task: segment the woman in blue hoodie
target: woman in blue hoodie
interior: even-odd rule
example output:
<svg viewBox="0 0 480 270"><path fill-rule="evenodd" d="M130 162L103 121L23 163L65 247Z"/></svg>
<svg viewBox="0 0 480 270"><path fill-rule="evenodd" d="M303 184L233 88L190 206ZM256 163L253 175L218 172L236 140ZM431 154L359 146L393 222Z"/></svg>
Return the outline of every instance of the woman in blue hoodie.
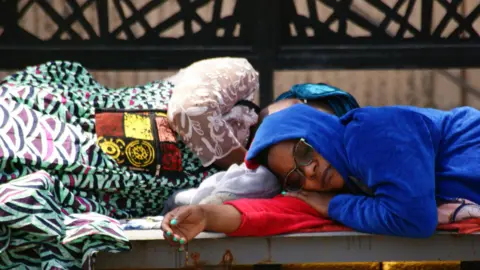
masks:
<svg viewBox="0 0 480 270"><path fill-rule="evenodd" d="M368 107L353 110L339 118L302 104L298 104L266 117L257 132L246 157L246 164L252 168L259 164L267 165L277 176L286 190L301 191L294 194L307 202L321 214L358 231L367 233L422 238L431 236L435 231L437 224L437 203L460 198L480 204L480 111L469 107L463 107L448 111L401 106L383 107ZM228 233L239 226L240 217L244 215L227 204L213 209L182 209L166 216L164 227L167 231L177 233L167 222L188 213L210 213L214 224L208 221L208 215L198 218L206 223L205 228ZM198 232L198 228L192 227L191 232ZM224 223L219 216L226 216ZM242 223L249 222L246 218ZM192 233L186 239L191 239Z"/></svg>
<svg viewBox="0 0 480 270"><path fill-rule="evenodd" d="M399 106L389 107L370 107L353 110L340 119L303 105L296 105L265 118L246 157L251 166L256 162L265 163L283 182L284 189L297 191L302 190L315 192L300 192L298 196L308 202L323 215L328 217L356 230L368 233L412 237L428 237L434 233L437 223L437 202L461 197L480 204L480 111L467 107L446 111Z"/></svg>

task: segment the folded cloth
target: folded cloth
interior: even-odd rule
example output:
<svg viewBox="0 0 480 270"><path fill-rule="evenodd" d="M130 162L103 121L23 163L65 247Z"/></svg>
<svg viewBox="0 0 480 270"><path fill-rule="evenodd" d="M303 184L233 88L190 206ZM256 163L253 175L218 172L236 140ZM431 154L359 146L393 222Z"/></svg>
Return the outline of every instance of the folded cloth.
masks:
<svg viewBox="0 0 480 270"><path fill-rule="evenodd" d="M198 188L192 188L178 191L171 196L165 203L162 215L170 211L179 206L186 205L211 204L221 204L224 202L244 198L272 198L280 192L280 186L275 175L271 173L268 169L262 166L255 169L248 169L243 162L241 165L234 164L226 171L219 172L209 177L202 182Z"/></svg>
<svg viewBox="0 0 480 270"><path fill-rule="evenodd" d="M161 229L161 224L163 220L163 216L152 216L154 217L149 217L133 219L128 219L122 220L120 221L121 225L120 225L123 230L148 230Z"/></svg>
<svg viewBox="0 0 480 270"><path fill-rule="evenodd" d="M437 230L442 231L449 231L456 232L460 234L471 234L475 233L480 232L480 218L470 218L472 219L468 219L447 224L439 224Z"/></svg>

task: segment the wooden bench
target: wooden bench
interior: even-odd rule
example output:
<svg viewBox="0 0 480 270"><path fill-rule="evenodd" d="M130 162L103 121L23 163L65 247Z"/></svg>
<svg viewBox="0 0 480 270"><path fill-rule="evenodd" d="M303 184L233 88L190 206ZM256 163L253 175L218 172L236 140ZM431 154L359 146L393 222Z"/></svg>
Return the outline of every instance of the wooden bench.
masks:
<svg viewBox="0 0 480 270"><path fill-rule="evenodd" d="M480 235L460 235L452 233L440 232L429 239L411 239L371 235L353 232L336 232L334 233L306 233L257 238L232 238L216 233L202 233L189 244L189 265L206 265L215 266L232 263L236 265L315 263L324 262L371 262L394 261L474 261L480 258ZM143 231L125 231L134 246L131 252L113 254L100 253L97 258L97 269L150 269L183 267L185 263L185 253L172 248L163 238L162 230L147 230Z"/></svg>

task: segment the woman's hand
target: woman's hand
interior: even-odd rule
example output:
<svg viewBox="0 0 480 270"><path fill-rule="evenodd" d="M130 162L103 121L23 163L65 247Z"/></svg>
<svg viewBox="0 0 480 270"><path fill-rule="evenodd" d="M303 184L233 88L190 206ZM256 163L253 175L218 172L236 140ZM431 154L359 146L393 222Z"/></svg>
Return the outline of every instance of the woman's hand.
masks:
<svg viewBox="0 0 480 270"><path fill-rule="evenodd" d="M230 205L190 205L176 208L164 216L161 227L164 233L164 238L169 241L172 246L180 246L181 249L184 249L184 245L186 244L202 232L207 230L212 232L227 233L231 233L238 229L242 221L242 217L239 211L234 207Z"/></svg>
<svg viewBox="0 0 480 270"><path fill-rule="evenodd" d="M286 194L286 196L290 196L298 198L302 200L308 204L323 216L328 218L328 208L330 201L335 195L336 194L324 192L297 191L299 192L290 192Z"/></svg>
<svg viewBox="0 0 480 270"><path fill-rule="evenodd" d="M201 206L197 205L190 205L188 206L182 206L175 209L165 215L161 227L164 233L164 238L168 240L172 246L180 246L180 249L184 249L184 245L206 229L207 223L207 218L205 212Z"/></svg>

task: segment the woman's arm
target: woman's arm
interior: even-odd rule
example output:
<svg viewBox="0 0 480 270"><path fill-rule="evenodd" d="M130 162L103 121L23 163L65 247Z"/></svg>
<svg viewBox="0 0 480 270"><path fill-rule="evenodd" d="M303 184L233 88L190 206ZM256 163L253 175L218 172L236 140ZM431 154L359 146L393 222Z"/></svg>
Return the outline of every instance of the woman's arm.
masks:
<svg viewBox="0 0 480 270"><path fill-rule="evenodd" d="M302 200L296 198L285 196L278 196L272 199L243 199L227 202L226 205L232 205L241 214L242 218L240 226L234 231L227 234L231 236L265 236L289 233L307 229L319 228L328 225L332 225L334 222L323 217L314 209Z"/></svg>
<svg viewBox="0 0 480 270"><path fill-rule="evenodd" d="M230 205L199 205L200 209L204 212L206 221L205 231L218 232L229 234L237 230L240 226L242 222L242 216L240 212L234 207Z"/></svg>
<svg viewBox="0 0 480 270"><path fill-rule="evenodd" d="M234 106L239 100L246 100L253 101L254 95L259 86L258 74L246 59L236 58L215 58L197 62L183 70L176 83L168 109L168 117L173 128L182 138L186 144L200 159L204 166L208 166L214 163L222 168L226 168L235 163L240 164L243 160L247 150L243 147L248 139L250 126L257 122L257 115L253 110L244 106Z"/></svg>
<svg viewBox="0 0 480 270"><path fill-rule="evenodd" d="M228 202L223 205L200 205L179 207L168 213L163 220L162 227L165 233L166 239L184 239L185 243L191 240L202 231L209 231L225 233L231 236L264 236L295 232L304 229L311 229L333 224L333 222L322 217L311 207L297 198L278 196L272 199L242 199ZM171 220L175 220L174 224L171 224Z"/></svg>
<svg viewBox="0 0 480 270"><path fill-rule="evenodd" d="M349 114L343 119L347 125L345 135L345 145L349 162L359 178L367 184L374 192L374 197L345 194L335 196L329 203L328 212L329 217L343 224L356 230L369 233L410 237L429 237L434 233L437 225L437 210L435 196L435 142L438 138L432 122L421 115L404 109L395 109L367 108Z"/></svg>

